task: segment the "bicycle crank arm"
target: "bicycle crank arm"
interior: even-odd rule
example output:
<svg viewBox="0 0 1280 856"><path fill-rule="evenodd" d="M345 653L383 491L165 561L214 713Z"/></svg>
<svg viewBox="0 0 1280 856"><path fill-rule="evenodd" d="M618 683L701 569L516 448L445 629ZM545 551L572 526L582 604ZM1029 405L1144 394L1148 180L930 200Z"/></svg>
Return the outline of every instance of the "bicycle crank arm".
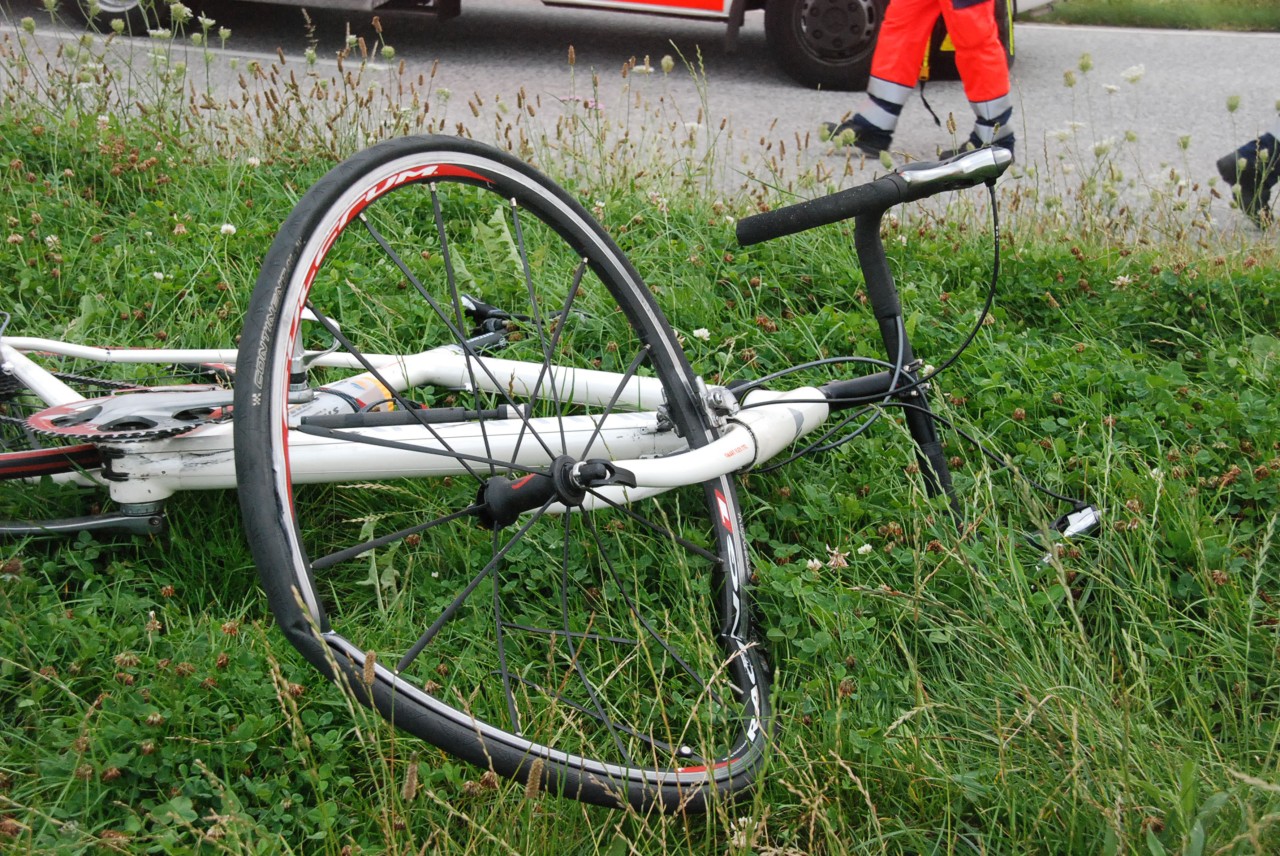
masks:
<svg viewBox="0 0 1280 856"><path fill-rule="evenodd" d="M0 521L0 537L22 537L52 535L68 535L82 532L117 535L153 535L163 533L166 528L166 518L162 509L155 509L145 514L132 514L124 512L115 512L77 517L53 519L42 521Z"/></svg>

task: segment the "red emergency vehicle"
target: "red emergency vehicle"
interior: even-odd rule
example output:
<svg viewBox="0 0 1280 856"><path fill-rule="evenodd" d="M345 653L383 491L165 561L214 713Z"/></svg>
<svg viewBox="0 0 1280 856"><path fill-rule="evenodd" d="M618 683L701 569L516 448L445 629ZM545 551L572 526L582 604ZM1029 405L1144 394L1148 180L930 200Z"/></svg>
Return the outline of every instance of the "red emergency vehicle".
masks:
<svg viewBox="0 0 1280 856"><path fill-rule="evenodd" d="M890 0L542 0L547 6L568 6L692 18L725 22L727 47L732 50L746 13L763 10L767 43L775 62L790 76L804 85L836 90L855 90L865 88L880 23ZM72 0L83 16L104 26L111 18L123 17L133 33L145 31L148 15L154 27L156 14L167 10L169 0L94 0L96 15L89 11L90 0ZM951 49L939 17L925 74L933 78L952 78L956 75ZM371 11L395 0L257 0L292 5L310 5ZM994 6L1002 41L1011 60L1013 56L1012 24L1014 0L995 0ZM431 6L414 6L443 19L459 15L461 0L435 0Z"/></svg>

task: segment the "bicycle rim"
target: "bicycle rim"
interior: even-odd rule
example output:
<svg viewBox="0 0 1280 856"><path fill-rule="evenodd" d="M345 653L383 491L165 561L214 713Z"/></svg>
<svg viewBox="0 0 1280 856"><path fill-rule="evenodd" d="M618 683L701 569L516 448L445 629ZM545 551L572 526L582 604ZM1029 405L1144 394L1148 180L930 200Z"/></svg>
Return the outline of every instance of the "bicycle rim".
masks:
<svg viewBox="0 0 1280 856"><path fill-rule="evenodd" d="M235 408L237 472L247 535L274 613L289 639L312 662L398 726L476 765L553 792L602 805L700 811L714 794L729 795L749 786L762 760L768 720L764 667L751 638L746 559L733 483L727 478L585 513L556 514L540 506L494 532L477 525L477 494L491 478L517 478L539 470L493 456L504 430L524 455L563 456L573 417L607 418L628 405L636 378L660 383L672 429L695 447L713 439L676 338L637 274L599 225L561 189L515 158L463 139L422 137L381 143L338 166L301 199L265 259L242 340ZM465 347L467 380L454 389L413 388L393 397L383 385L359 406L398 409L461 407L482 441L465 455L440 429L436 445L464 471L454 476L294 486L289 471L298 440L286 417L295 346L321 349L337 342L339 354L409 354L468 337L465 292L505 311L502 358L543 365L531 389L483 382L484 362ZM585 404L555 379L567 366L613 372L616 389ZM344 432L353 461L370 452L366 432ZM593 459L610 457L602 440L578 441L575 453ZM339 382L338 372L312 371L312 388ZM502 405L524 416L502 422L483 415Z"/></svg>

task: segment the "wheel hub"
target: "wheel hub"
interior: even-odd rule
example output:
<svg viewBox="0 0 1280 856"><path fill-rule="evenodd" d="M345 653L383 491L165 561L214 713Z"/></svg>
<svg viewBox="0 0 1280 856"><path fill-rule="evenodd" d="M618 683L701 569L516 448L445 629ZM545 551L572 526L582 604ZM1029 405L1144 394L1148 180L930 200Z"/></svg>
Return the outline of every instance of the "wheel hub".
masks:
<svg viewBox="0 0 1280 856"><path fill-rule="evenodd" d="M810 0L804 5L801 20L805 40L814 51L822 55L849 56L872 42L878 23L878 14L873 0Z"/></svg>

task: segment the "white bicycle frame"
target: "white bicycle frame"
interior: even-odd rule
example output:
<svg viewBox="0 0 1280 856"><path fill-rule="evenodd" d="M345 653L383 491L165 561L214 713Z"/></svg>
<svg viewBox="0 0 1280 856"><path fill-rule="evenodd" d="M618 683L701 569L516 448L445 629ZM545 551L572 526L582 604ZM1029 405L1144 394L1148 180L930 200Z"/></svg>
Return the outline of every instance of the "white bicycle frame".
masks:
<svg viewBox="0 0 1280 856"><path fill-rule="evenodd" d="M537 391L543 399L603 408L617 397L610 416L541 417L332 430L326 437L290 431L290 472L294 483L323 483L413 477L461 476L467 474L467 457L511 462L511 468L532 471L547 467L555 455L603 458L635 476L636 487L598 487L582 506L588 510L604 502L630 502L677 487L699 483L760 464L823 423L830 413L821 391L807 386L785 392L753 391L725 417L720 439L693 450L658 416L664 393L656 378L632 377L623 385L621 374L467 355L455 344L408 356L363 355L378 373L359 372L343 383L399 391L418 386L486 391L518 400ZM125 504L157 502L183 490L228 489L236 484L230 420L206 423L181 435L156 440L96 443L114 449L107 479L100 471L63 474L55 479L106 486L113 500ZM123 349L82 346L43 338L7 337L0 341L0 370L15 377L51 407L86 400L27 355L40 353L108 364L236 364L236 350ZM299 426L303 417L350 412L344 399L320 392L289 407L290 425ZM308 366L362 369L349 353L307 353ZM361 444L358 455L343 434L352 433L390 445ZM549 453L533 436L557 438L559 447Z"/></svg>

